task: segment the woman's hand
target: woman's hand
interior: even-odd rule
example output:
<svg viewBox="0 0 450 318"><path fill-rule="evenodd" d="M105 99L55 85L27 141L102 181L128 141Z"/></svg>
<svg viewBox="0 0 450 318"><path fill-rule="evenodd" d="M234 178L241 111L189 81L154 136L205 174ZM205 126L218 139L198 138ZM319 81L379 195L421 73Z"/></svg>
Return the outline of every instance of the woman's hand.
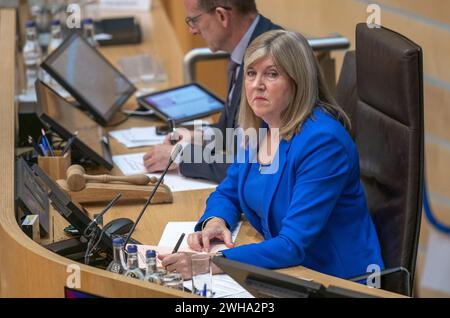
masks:
<svg viewBox="0 0 450 318"><path fill-rule="evenodd" d="M167 255L158 255L158 258L162 261L162 265L167 271L171 272L175 272L181 274L184 280L188 280L192 278L191 261L190 257L195 253L182 252L182 253L171 254ZM219 267L212 263L211 262L212 270L213 275L222 273L222 271ZM214 254L210 254L210 256L214 256Z"/></svg>
<svg viewBox="0 0 450 318"><path fill-rule="evenodd" d="M210 253L210 242L215 239L222 240L229 249L235 246L232 242L232 236L230 231L227 227L224 220L220 218L214 218L209 220L206 225L202 231L193 233L189 235L187 241L190 248L196 251Z"/></svg>
<svg viewBox="0 0 450 318"><path fill-rule="evenodd" d="M188 253L184 252L182 253L178 253L166 255L158 255L158 258L162 261L162 265L167 271L171 272L175 272L181 274L184 280L191 279L192 274L191 271L191 263L190 256L194 253Z"/></svg>

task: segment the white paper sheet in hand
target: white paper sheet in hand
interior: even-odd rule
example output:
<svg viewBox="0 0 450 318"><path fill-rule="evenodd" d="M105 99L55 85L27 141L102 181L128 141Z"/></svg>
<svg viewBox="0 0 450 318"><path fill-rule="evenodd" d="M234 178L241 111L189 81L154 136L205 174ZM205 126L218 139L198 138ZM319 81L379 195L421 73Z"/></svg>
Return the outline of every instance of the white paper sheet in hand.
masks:
<svg viewBox="0 0 450 318"><path fill-rule="evenodd" d="M164 179L164 183L170 188L172 192L179 192L196 190L211 189L215 189L218 185L212 182L195 179L188 178L181 176L176 172L170 172L166 174ZM143 159L144 153L140 153L136 154L124 155L117 156L113 156L113 161L116 166L121 170L124 175L140 174L145 173L145 168L143 163ZM154 176L158 178L160 177L160 174L146 174L151 177Z"/></svg>

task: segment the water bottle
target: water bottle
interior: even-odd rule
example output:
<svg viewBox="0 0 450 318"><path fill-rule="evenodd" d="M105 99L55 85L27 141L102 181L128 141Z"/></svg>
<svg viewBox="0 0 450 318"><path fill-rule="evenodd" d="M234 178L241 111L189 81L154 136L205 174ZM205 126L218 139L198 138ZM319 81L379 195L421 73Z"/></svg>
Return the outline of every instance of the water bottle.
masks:
<svg viewBox="0 0 450 318"><path fill-rule="evenodd" d="M156 252L153 250L148 250L146 253L146 263L147 265L146 274L144 278L144 281L160 284L161 280L161 276L165 275L167 273L161 273L157 268Z"/></svg>
<svg viewBox="0 0 450 318"><path fill-rule="evenodd" d="M121 260L121 255L124 244L124 239L120 237L113 239L113 252L114 258L108 266L107 271L113 272L118 274L122 274L126 271L125 270L122 265Z"/></svg>
<svg viewBox="0 0 450 318"><path fill-rule="evenodd" d="M157 270L157 264L156 255L156 251L152 250L148 250L147 252L146 250L146 266L147 264L146 272L146 276L150 274L155 273Z"/></svg>
<svg viewBox="0 0 450 318"><path fill-rule="evenodd" d="M26 89L27 93L34 92L34 86L35 82L39 76L39 69L42 57L42 52L41 47L37 39L37 35L35 23L31 20L26 23L26 41L23 48L23 57L25 66L26 74Z"/></svg>
<svg viewBox="0 0 450 318"><path fill-rule="evenodd" d="M124 275L128 277L134 278L142 280L144 279L144 276L138 265L138 258L137 249L136 245L129 245L127 248L127 252L128 256L127 261L127 269Z"/></svg>
<svg viewBox="0 0 450 318"><path fill-rule="evenodd" d="M83 33L85 38L92 47L97 48L99 47L98 43L95 38L95 33L93 20L91 18L87 18L83 20Z"/></svg>
<svg viewBox="0 0 450 318"><path fill-rule="evenodd" d="M51 33L50 40L47 52L49 54L59 47L63 41L62 33L61 28L61 24L59 20L53 20L51 23Z"/></svg>

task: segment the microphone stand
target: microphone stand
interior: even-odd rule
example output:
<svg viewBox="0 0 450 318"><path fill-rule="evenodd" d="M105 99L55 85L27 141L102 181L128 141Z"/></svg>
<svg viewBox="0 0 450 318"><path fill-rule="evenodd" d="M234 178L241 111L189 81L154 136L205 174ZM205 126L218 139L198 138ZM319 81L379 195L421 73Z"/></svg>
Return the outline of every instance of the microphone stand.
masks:
<svg viewBox="0 0 450 318"><path fill-rule="evenodd" d="M89 266L90 258L93 253L92 253L96 248L101 240L104 230L101 230L99 238L96 240L99 231L99 228L96 225L92 230L91 227L98 224L98 220L113 206L118 202L122 195L120 192L112 201L108 203L108 204L89 224L85 229L83 233L83 236L89 239L85 255L85 264ZM97 242L94 243L95 239Z"/></svg>
<svg viewBox="0 0 450 318"><path fill-rule="evenodd" d="M180 145L182 144L177 144L174 149L171 156L168 164L154 188L139 215L133 226L128 234L124 243L124 250L130 238L136 227L154 196L157 190L169 169L170 167L176 159L182 150L184 148Z"/></svg>

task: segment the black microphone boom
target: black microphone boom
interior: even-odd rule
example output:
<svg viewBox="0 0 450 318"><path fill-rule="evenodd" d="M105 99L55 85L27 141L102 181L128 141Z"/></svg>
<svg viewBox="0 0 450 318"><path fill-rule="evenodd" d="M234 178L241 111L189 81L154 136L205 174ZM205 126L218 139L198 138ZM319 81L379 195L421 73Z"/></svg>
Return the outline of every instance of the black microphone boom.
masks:
<svg viewBox="0 0 450 318"><path fill-rule="evenodd" d="M108 203L108 204L89 224L85 229L83 235L85 236L87 235L87 231L95 224L98 224L98 220L113 206L116 204L121 197L122 195L120 192L112 201Z"/></svg>
<svg viewBox="0 0 450 318"><path fill-rule="evenodd" d="M154 196L157 190L169 169L170 167L176 159L182 150L183 148L181 144L177 144L172 152L169 162L166 168L159 179L148 199L138 217L134 223L133 226L128 234L124 243L125 248L130 238L136 227L143 215Z"/></svg>

